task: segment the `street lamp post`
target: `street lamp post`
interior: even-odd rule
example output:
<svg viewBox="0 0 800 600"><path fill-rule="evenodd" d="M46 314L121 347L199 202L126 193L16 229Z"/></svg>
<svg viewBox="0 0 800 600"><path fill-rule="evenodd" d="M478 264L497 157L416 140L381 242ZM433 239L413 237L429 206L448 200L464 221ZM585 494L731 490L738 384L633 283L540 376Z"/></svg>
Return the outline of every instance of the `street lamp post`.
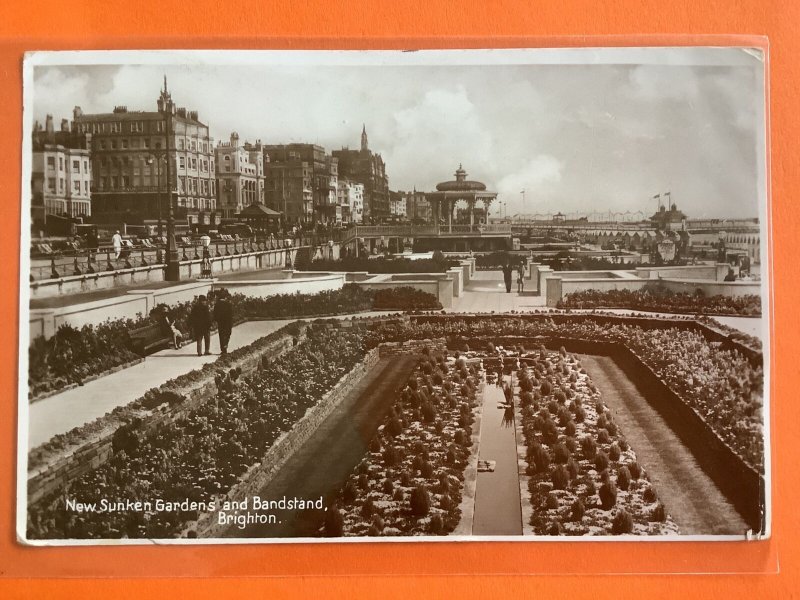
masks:
<svg viewBox="0 0 800 600"><path fill-rule="evenodd" d="M151 158L147 161L149 165L152 165L155 161L157 173L157 184L156 188L157 198L157 234L160 242L163 236L162 223L161 194L161 178L160 169L161 159L167 155L159 149L156 149L149 152ZM157 250L157 262L161 263L162 259L162 253L160 245Z"/></svg>
<svg viewBox="0 0 800 600"><path fill-rule="evenodd" d="M166 183L168 207L167 222L167 260L166 265L165 280L170 281L180 281L180 271L179 256L175 238L175 229L173 209L170 169L169 149L171 133L172 102L164 102L163 109L165 113L166 145L166 159L165 163L166 169Z"/></svg>

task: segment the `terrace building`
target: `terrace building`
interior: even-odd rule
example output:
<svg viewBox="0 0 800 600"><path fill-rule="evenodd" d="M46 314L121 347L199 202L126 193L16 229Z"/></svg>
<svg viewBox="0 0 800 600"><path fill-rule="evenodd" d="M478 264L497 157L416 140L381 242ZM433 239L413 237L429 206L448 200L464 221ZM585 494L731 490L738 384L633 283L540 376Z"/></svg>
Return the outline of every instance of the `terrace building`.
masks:
<svg viewBox="0 0 800 600"><path fill-rule="evenodd" d="M91 164L90 160L91 134L80 133L71 131L67 119L62 120L60 130L55 132L52 115L47 115L44 128L36 121L32 135L32 173L31 184L32 188L31 209L32 224L36 229L46 227L47 217L82 218L91 216Z"/></svg>
<svg viewBox="0 0 800 600"><path fill-rule="evenodd" d="M360 150L352 150L345 148L331 152L338 160L339 176L364 185L364 219L371 222L379 222L386 219L390 216L389 185L384 162L380 154L373 153L369 148L365 125L362 129Z"/></svg>
<svg viewBox="0 0 800 600"><path fill-rule="evenodd" d="M273 210L284 213L286 222L294 224L332 221L336 219L338 167L338 162L325 154L325 149L321 146L313 144L294 143L294 144L264 145L265 202Z"/></svg>
<svg viewBox="0 0 800 600"><path fill-rule="evenodd" d="M238 133L232 132L229 142L219 142L215 150L215 155L217 170L218 208L223 217L231 218L243 211L243 209L254 204L264 204L265 198L265 183L263 150L260 140L253 144L246 142L240 145Z"/></svg>
<svg viewBox="0 0 800 600"><path fill-rule="evenodd" d="M74 108L72 130L79 134L91 134L91 153L93 216L95 222L106 224L137 223L167 216L167 187L176 219L189 225L200 224L210 225L216 221L216 173L214 149L208 125L200 121L197 112L176 107L168 90L165 77L164 86L156 103L157 111L129 111L126 106L118 106L110 113L84 114L79 106ZM166 159L170 164L170 182L166 180ZM167 132L167 114L171 115L169 132Z"/></svg>
<svg viewBox="0 0 800 600"><path fill-rule="evenodd" d="M355 183L345 179L338 179L337 190L338 201L342 210L342 223L362 223L363 219L363 198L364 188L363 184Z"/></svg>

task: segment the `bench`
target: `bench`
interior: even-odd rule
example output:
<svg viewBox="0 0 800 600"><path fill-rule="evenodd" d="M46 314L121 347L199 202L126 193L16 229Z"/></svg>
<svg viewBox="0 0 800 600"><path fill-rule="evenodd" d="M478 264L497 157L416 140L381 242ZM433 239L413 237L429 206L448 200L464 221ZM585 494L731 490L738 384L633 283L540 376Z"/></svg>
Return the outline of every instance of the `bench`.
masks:
<svg viewBox="0 0 800 600"><path fill-rule="evenodd" d="M129 335L134 347L135 351L142 356L145 356L163 348L171 346L173 342L172 333L164 326L157 324L153 324L132 330Z"/></svg>

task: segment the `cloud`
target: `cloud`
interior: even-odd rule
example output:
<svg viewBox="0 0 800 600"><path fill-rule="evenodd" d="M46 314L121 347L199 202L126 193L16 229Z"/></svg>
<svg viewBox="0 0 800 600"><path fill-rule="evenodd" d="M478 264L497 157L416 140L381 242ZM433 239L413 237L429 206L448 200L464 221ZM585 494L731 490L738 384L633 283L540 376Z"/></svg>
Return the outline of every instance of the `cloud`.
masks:
<svg viewBox="0 0 800 600"><path fill-rule="evenodd" d="M261 139L264 143L313 142L330 149L359 146L362 123L366 124L371 149L383 154L392 189L432 190L438 182L450 179L460 162L472 179L482 181L507 202L509 215L522 208L520 190L526 189L526 211L547 212L652 211L652 196L670 189L676 202L691 215L744 217L757 215L758 181L757 155L763 99L761 63L743 66L619 65L525 65L337 66L211 65L179 64L162 66L126 65L36 68L33 118L70 118L73 105L81 105L85 112L110 112L115 105L127 105L130 110L153 110L165 72L176 104L198 111L217 140L227 140L231 130L248 140Z"/></svg>

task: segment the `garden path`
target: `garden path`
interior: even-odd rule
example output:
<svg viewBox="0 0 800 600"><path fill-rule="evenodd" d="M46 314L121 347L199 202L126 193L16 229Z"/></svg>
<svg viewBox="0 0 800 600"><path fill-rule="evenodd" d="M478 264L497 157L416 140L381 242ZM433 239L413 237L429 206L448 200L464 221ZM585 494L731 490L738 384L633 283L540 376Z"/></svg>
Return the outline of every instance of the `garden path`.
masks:
<svg viewBox="0 0 800 600"><path fill-rule="evenodd" d="M604 403L610 408L618 425L637 456L638 462L645 468L660 499L684 535L706 535L743 534L748 528L744 520L698 463L693 455L617 364L609 357L590 355L577 355L592 380L601 392Z"/></svg>
<svg viewBox="0 0 800 600"><path fill-rule="evenodd" d="M298 498L313 500L321 496L326 497L337 492L366 453L369 442L381 423L394 397L393 392L406 381L416 362L415 356L406 355L383 358L377 363L333 413L323 421L311 437L295 452L264 488L255 493L263 499ZM317 510L301 511L276 511L275 515L281 522L277 524L252 524L241 530L234 526L225 534L235 537L255 538L266 537L315 537L324 520L324 512Z"/></svg>
<svg viewBox="0 0 800 600"><path fill-rule="evenodd" d="M151 355L140 363L28 405L29 415L28 448L32 449L53 437L101 417L119 406L123 406L139 398L148 390L216 360L219 356L217 335L212 335L211 345L213 354L209 356L197 356L194 341L178 349L167 349ZM234 326L228 350L233 351L273 332L296 319L253 321ZM380 312L360 313L359 317L385 314ZM341 315L336 318L348 318L352 315Z"/></svg>
<svg viewBox="0 0 800 600"><path fill-rule="evenodd" d="M493 312L527 311L545 308L545 298L537 295L529 291L522 294L516 293L516 282L512 283L512 293L506 293L501 271L476 271L470 282L465 286L463 295L453 299L453 306L449 312ZM526 286L530 287L532 284L530 280L526 280Z"/></svg>
<svg viewBox="0 0 800 600"><path fill-rule="evenodd" d="M495 471L478 472L476 485L475 508L472 535L522 535L522 519L515 430L513 419L509 422L506 416L506 410L498 405L506 402L501 387L487 384L484 388L483 397L483 407L479 451L479 460L495 461Z"/></svg>

